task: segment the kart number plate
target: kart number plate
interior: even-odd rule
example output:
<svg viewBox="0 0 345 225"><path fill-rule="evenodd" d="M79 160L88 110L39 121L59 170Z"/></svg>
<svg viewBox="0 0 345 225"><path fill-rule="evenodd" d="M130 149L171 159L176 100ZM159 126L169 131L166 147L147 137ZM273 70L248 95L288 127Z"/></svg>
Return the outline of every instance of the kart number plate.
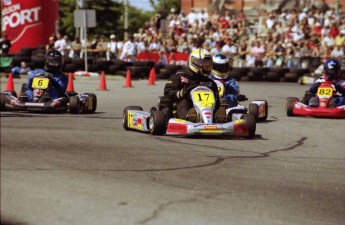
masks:
<svg viewBox="0 0 345 225"><path fill-rule="evenodd" d="M214 104L215 102L214 96L212 92L202 91L195 91L194 90L193 95L194 102L199 104L203 106L209 106Z"/></svg>
<svg viewBox="0 0 345 225"><path fill-rule="evenodd" d="M333 95L333 91L332 88L327 88L329 87L325 88L322 87L318 88L317 96L318 95L320 97L331 97Z"/></svg>
<svg viewBox="0 0 345 225"><path fill-rule="evenodd" d="M35 77L33 80L32 84L32 88L35 89L47 89L49 84L49 79L47 78L41 78Z"/></svg>
<svg viewBox="0 0 345 225"><path fill-rule="evenodd" d="M223 83L219 82L221 81L215 80L216 83L218 88L219 96L220 97L222 97L224 94L224 88L225 90Z"/></svg>

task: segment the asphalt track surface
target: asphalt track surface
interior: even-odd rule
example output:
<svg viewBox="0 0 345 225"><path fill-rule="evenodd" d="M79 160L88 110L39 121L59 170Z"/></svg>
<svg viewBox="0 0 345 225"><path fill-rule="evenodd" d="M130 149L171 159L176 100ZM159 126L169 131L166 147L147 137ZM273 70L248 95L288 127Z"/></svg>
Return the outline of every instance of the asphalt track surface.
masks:
<svg viewBox="0 0 345 225"><path fill-rule="evenodd" d="M157 102L157 96L161 95L165 82L157 80L156 85L147 85L147 80L132 81L133 88L124 88L124 79L107 78L107 91L96 90L99 85L99 78L78 78L73 82L76 92L95 92L98 98L98 106L95 114L74 115L66 114L37 114L1 112L1 224L42 225L80 224L85 225L169 225L253 225L298 225L302 224L325 225L345 224L345 120L291 117L287 117L284 108L285 98L289 96L301 97L308 87L292 83L260 83L240 82L241 92L251 100L266 99L269 104L269 116L267 122L257 124L256 136L253 140L230 138L184 138L157 136L136 132L126 131L122 128L122 110L129 105L142 105L145 111ZM15 78L15 90L19 90L20 85L24 80ZM5 89L6 79L1 77L1 90Z"/></svg>

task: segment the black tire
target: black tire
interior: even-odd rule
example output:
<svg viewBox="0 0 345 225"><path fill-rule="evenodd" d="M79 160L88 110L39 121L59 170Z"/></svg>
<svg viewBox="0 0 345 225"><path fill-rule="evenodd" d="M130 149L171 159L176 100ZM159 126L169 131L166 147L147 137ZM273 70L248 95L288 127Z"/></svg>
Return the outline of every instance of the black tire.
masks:
<svg viewBox="0 0 345 225"><path fill-rule="evenodd" d="M134 66L130 66L126 68L129 69L130 73L131 73L131 77L132 79L147 78L149 77L150 69L149 67L142 67Z"/></svg>
<svg viewBox="0 0 345 225"><path fill-rule="evenodd" d="M122 121L123 127L125 130L129 130L130 128L128 126L128 111L131 110L136 110L143 111L143 108L140 106L127 106L123 111L123 116Z"/></svg>
<svg viewBox="0 0 345 225"><path fill-rule="evenodd" d="M63 71L66 72L75 72L77 69L78 68L77 65L73 64L65 64L63 68Z"/></svg>
<svg viewBox="0 0 345 225"><path fill-rule="evenodd" d="M95 94L91 93L90 92L89 97L93 98L92 99L92 109L88 112L91 113L95 113L97 106L97 96Z"/></svg>
<svg viewBox="0 0 345 225"><path fill-rule="evenodd" d="M69 100L69 110L71 114L77 114L79 113L80 105L79 97L77 96L71 96Z"/></svg>
<svg viewBox="0 0 345 225"><path fill-rule="evenodd" d="M2 93L1 92L1 97L0 101L1 99L0 104L0 111L5 111L6 109L5 110L5 106L7 99L6 94Z"/></svg>
<svg viewBox="0 0 345 225"><path fill-rule="evenodd" d="M258 120L259 110L259 106L257 104L251 103L250 102L248 109L248 114L253 114L255 117L256 122Z"/></svg>
<svg viewBox="0 0 345 225"><path fill-rule="evenodd" d="M251 79L247 76L242 76L240 80L243 81L251 81Z"/></svg>
<svg viewBox="0 0 345 225"><path fill-rule="evenodd" d="M255 115L251 114L244 114L243 117L244 120L246 121L248 130L248 136L247 138L251 139L255 136L256 128L256 122Z"/></svg>
<svg viewBox="0 0 345 225"><path fill-rule="evenodd" d="M155 66L155 62L153 61L134 61L133 64L133 66L140 67L149 67L151 69Z"/></svg>
<svg viewBox="0 0 345 225"><path fill-rule="evenodd" d="M150 117L149 121L149 125L150 131L152 135L162 135L164 134L166 130L165 119L164 113L161 111L153 111Z"/></svg>
<svg viewBox="0 0 345 225"><path fill-rule="evenodd" d="M229 74L229 76L234 78L236 80L240 80L242 75L240 72L236 71L230 71Z"/></svg>
<svg viewBox="0 0 345 225"><path fill-rule="evenodd" d="M293 111L293 103L297 101L298 103L299 99L295 97L289 97L287 98L286 99L285 107L287 115L288 116L294 116Z"/></svg>
<svg viewBox="0 0 345 225"><path fill-rule="evenodd" d="M161 71L157 74L157 79L160 80L168 79L174 74L172 70L163 68L159 70Z"/></svg>
<svg viewBox="0 0 345 225"><path fill-rule="evenodd" d="M281 77L277 72L268 72L265 77L265 79L266 81L279 82Z"/></svg>
<svg viewBox="0 0 345 225"><path fill-rule="evenodd" d="M299 77L297 73L289 72L291 73L285 73L284 78L288 81L293 82L297 82Z"/></svg>

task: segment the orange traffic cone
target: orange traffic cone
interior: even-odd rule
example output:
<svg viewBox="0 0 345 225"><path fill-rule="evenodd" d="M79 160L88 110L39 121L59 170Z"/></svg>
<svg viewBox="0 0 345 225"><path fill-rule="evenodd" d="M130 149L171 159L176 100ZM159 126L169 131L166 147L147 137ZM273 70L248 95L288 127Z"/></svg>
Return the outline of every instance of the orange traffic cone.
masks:
<svg viewBox="0 0 345 225"><path fill-rule="evenodd" d="M73 76L73 74L71 73L69 74L68 83L67 90L65 91L70 92L74 92Z"/></svg>
<svg viewBox="0 0 345 225"><path fill-rule="evenodd" d="M6 90L7 91L11 92L15 90L14 89L13 77L12 73L9 73L8 79L7 83Z"/></svg>
<svg viewBox="0 0 345 225"><path fill-rule="evenodd" d="M148 83L148 85L155 85L155 71L153 67L150 72Z"/></svg>
<svg viewBox="0 0 345 225"><path fill-rule="evenodd" d="M127 70L126 77L124 87L132 87L131 78L130 70L128 68Z"/></svg>
<svg viewBox="0 0 345 225"><path fill-rule="evenodd" d="M99 89L97 90L104 90L102 91L107 90L109 89L106 88L106 84L105 75L104 71L102 71L100 79Z"/></svg>

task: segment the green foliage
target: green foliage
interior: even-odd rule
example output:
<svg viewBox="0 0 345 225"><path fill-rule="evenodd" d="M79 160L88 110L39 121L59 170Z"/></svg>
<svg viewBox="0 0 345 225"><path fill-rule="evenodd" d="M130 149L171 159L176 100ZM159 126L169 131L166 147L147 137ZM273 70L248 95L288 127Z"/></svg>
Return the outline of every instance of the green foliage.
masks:
<svg viewBox="0 0 345 225"><path fill-rule="evenodd" d="M123 39L124 33L124 21L123 17L124 13L124 9L123 0L114 1L114 0L86 0L86 9L92 9L96 10L96 16L97 26L94 28L88 28L88 34L92 36L93 34L104 35L107 37L112 33L116 34L119 39ZM130 6L128 8L128 32L133 33L138 32L139 28L143 27L144 23L150 20L156 12L169 13L171 8L180 9L180 0L150 0L150 4L154 7L154 12L149 12ZM73 12L76 8L76 0L59 0L60 8L60 18L59 25L61 34L67 35L72 39L76 34L76 29L74 26L74 16Z"/></svg>
<svg viewBox="0 0 345 225"><path fill-rule="evenodd" d="M150 3L152 7L153 7L155 12L159 12L165 15L169 14L170 10L173 8L175 8L176 11L179 11L180 7L180 0L150 0Z"/></svg>
<svg viewBox="0 0 345 225"><path fill-rule="evenodd" d="M96 34L108 36L112 33L119 33L122 29L122 23L120 26L120 18L122 14L123 10L123 5L119 3L115 2L111 0L99 0L95 1L91 0L86 0L87 9L92 9L96 10L96 20L97 26L94 28L88 28L88 35ZM68 35L70 38L75 36L76 29L74 26L74 16L73 12L76 8L76 0L60 0L60 19L59 23L60 29L60 33Z"/></svg>

